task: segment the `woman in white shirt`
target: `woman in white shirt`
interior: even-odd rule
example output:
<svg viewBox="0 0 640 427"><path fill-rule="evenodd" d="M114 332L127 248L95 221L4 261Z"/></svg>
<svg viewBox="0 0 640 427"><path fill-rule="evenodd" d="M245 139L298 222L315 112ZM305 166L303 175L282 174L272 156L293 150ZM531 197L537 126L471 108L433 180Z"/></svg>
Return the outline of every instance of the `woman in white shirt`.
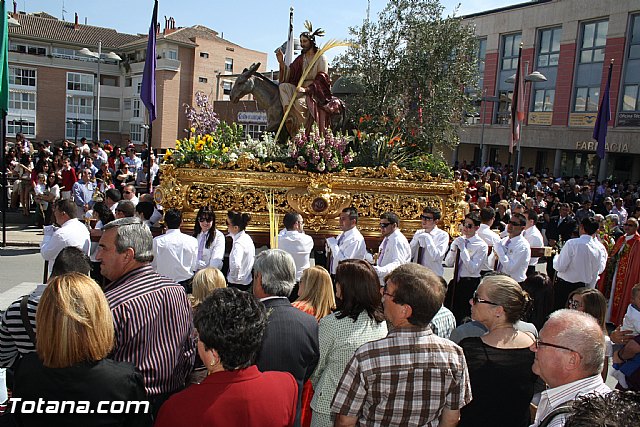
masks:
<svg viewBox="0 0 640 427"><path fill-rule="evenodd" d="M255 246L250 236L244 232L250 219L250 214L232 211L227 212L227 223L229 234L233 240L233 245L229 257L229 271L227 275L228 286L237 288L244 291L250 291L252 280L252 270L255 257Z"/></svg>
<svg viewBox="0 0 640 427"><path fill-rule="evenodd" d="M216 219L214 210L209 206L204 206L198 212L195 225L193 235L198 241L198 258L196 271L209 267L212 267L220 270L222 269L225 250L225 240L224 236L215 226Z"/></svg>

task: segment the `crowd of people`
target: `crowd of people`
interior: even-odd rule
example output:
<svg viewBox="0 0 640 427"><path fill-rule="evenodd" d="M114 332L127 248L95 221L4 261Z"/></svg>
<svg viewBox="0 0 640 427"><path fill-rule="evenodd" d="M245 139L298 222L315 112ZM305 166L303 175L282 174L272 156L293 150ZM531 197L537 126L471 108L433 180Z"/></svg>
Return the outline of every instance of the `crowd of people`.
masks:
<svg viewBox="0 0 640 427"><path fill-rule="evenodd" d="M33 400L144 401L148 410L141 413L63 415L65 425L180 425L341 426L370 425L553 426L570 425L584 410L585 401L598 402L612 392L605 384L610 359L618 387L633 397L640 388L640 275L638 220L640 208L636 186L582 178L560 179L523 170L514 189L502 168L455 169L456 178L465 180L468 208L455 239L440 227L442 212L436 206L425 206L420 214L421 228L407 240L396 212L383 212L379 217L381 244L371 252L358 226L358 210L350 206L339 215L340 233L323 241L328 257L325 269L310 258L317 243L304 232L304 217L295 211L285 214L276 249L257 250L249 232L250 214L228 210L225 230L218 230L215 206L201 206L192 233L186 235L181 210L157 207L148 194L136 195L136 185L126 182L89 193L95 174L74 155L61 158L60 180L81 177L69 187L58 184L59 197L43 200L45 192L33 185L34 201L47 202L50 212L40 253L50 266L50 280L6 309L0 325L0 365L15 373L9 384L14 397ZM116 148L94 169L104 170L103 178L137 163L135 150L128 149L126 161ZM13 415L20 425L42 425L44 415L17 410ZM89 158L101 157L99 146L89 147ZM454 269L451 281L445 282L445 266Z"/></svg>

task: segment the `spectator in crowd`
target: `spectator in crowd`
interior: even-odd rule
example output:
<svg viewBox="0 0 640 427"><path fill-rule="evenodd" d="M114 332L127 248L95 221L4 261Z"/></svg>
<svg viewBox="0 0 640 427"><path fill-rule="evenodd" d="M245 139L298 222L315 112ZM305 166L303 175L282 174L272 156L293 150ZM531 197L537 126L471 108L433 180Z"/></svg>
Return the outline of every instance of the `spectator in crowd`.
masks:
<svg viewBox="0 0 640 427"><path fill-rule="evenodd" d="M153 202L140 202L135 206L136 214L146 226L150 228L153 226L151 222L151 218L154 212L155 208Z"/></svg>
<svg viewBox="0 0 640 427"><path fill-rule="evenodd" d="M153 227L158 227L159 223L163 218L163 214L158 208L155 202L152 194L146 193L140 196L139 201L142 202L149 202L153 204L154 208L153 214L151 215L150 222Z"/></svg>
<svg viewBox="0 0 640 427"><path fill-rule="evenodd" d="M54 205L55 202L60 199L61 195L60 187L58 181L58 175L54 172L49 172L47 178L46 189L44 193L40 198L48 203L47 209L45 215L44 225L52 225L52 220Z"/></svg>
<svg viewBox="0 0 640 427"><path fill-rule="evenodd" d="M80 169L80 179L72 186L73 199L77 207L77 218L84 218L84 214L91 209L94 203L93 196L95 189L95 184L91 181L89 169Z"/></svg>
<svg viewBox="0 0 640 427"><path fill-rule="evenodd" d="M223 262L225 251L225 239L223 233L216 228L215 224L216 218L214 210L211 206L204 206L197 212L196 221L194 227L193 236L198 240L198 247L196 271L204 268L211 267L221 270L223 266Z"/></svg>
<svg viewBox="0 0 640 427"><path fill-rule="evenodd" d="M581 223L582 219L589 217L595 217L595 213L591 208L592 201L589 199L586 200L582 201L582 205L581 208L576 211L575 216L577 223Z"/></svg>
<svg viewBox="0 0 640 427"><path fill-rule="evenodd" d="M138 218L124 218L110 222L105 226L96 258L101 264L101 273L109 282L104 291L112 312L115 329L115 345L111 355L114 360L134 363L144 376L146 393L150 400L154 414L168 397L183 388L194 363L196 342L194 338L190 304L182 286L157 274L150 265L153 258L153 238L149 229Z"/></svg>
<svg viewBox="0 0 640 427"><path fill-rule="evenodd" d="M319 329L320 357L318 365L311 378L315 388L315 393L311 405L313 415L312 426L333 426L330 408L332 398L338 386L338 382L347 364L357 349L367 342L384 338L387 334L387 328L384 317L379 284L377 275L371 265L363 260L344 260L338 266L336 277L336 294L338 301L337 311L321 320Z"/></svg>
<svg viewBox="0 0 640 427"><path fill-rule="evenodd" d="M509 427L527 427L530 423L529 404L534 393L534 384L538 378L531 371L534 355L528 348L535 342L533 336L517 330L514 324L523 317L528 310L531 300L516 281L506 275L491 275L484 278L470 301L472 319L481 323L488 329L488 333L480 337L469 337L460 342L467 362L472 390L473 400L461 410L460 427L486 426L488 416L496 426Z"/></svg>
<svg viewBox="0 0 640 427"><path fill-rule="evenodd" d="M619 219L618 223L623 225L626 221L628 217L628 213L624 207L623 205L624 199L623 199L619 197L615 199L615 206L611 209L610 213L613 214L617 215Z"/></svg>
<svg viewBox="0 0 640 427"><path fill-rule="evenodd" d="M511 215L506 231L508 235L494 245L494 251L498 260L496 271L505 273L519 283L523 282L526 278L526 273L529 266L531 255L531 249L528 241L521 235L527 224L527 218L522 213L515 213Z"/></svg>
<svg viewBox="0 0 640 427"><path fill-rule="evenodd" d="M191 296L191 300L194 310L208 297L212 294L215 289L224 288L226 287L226 281L221 271L216 268L206 267L195 273L192 282L192 287L193 291Z"/></svg>
<svg viewBox="0 0 640 427"><path fill-rule="evenodd" d="M245 231L248 224L251 218L249 214L232 211L228 211L226 220L228 228L228 232L231 237L233 242L231 251L229 255L229 270L227 276L227 281L228 285L246 291L250 291L252 280L252 272L255 256L255 246L252 239Z"/></svg>
<svg viewBox="0 0 640 427"><path fill-rule="evenodd" d="M304 382L308 380L317 365L319 356L318 337L318 324L315 318L293 307L287 299L295 283L295 263L290 255L279 249L270 249L262 252L256 257L254 266L253 294L262 301L269 313L265 335L257 361L258 368L261 372L270 371L290 372L295 378L298 385L298 396L296 408L296 414L294 426L301 426L301 401Z"/></svg>
<svg viewBox="0 0 640 427"><path fill-rule="evenodd" d="M471 391L465 358L461 348L449 341L434 335L428 325L441 306L445 292L438 277L426 267L413 263L400 266L388 275L382 292L385 317L394 328L385 338L365 344L357 350L345 369L331 404L331 412L336 414L335 426L363 425L405 426L411 424L422 425L437 424L443 427L457 425L461 408L471 401ZM405 382L394 381L390 378L406 378ZM402 357L388 357L393 354L402 354ZM441 375L444 369L448 375Z"/></svg>
<svg viewBox="0 0 640 427"><path fill-rule="evenodd" d="M313 237L304 234L304 221L301 215L296 212L288 212L284 217L283 222L286 229L285 233L278 236L278 248L283 250L291 255L296 265L296 282L299 282L303 271L310 267L310 255L314 245ZM292 295L293 298L297 298L298 290L294 288Z"/></svg>
<svg viewBox="0 0 640 427"><path fill-rule="evenodd" d="M105 191L105 202L109 208L110 208L114 215L115 217L117 206L122 197L119 190L112 188L109 189Z"/></svg>
<svg viewBox="0 0 640 427"><path fill-rule="evenodd" d="M532 323L538 331L541 329L548 316L553 310L553 283L545 273L536 272L526 278L522 285L523 290L527 292L531 298L532 302L530 310L526 313L525 320Z"/></svg>
<svg viewBox="0 0 640 427"><path fill-rule="evenodd" d="M87 227L76 218L77 212L74 202L70 200L61 199L56 202L53 213L56 223L60 227L48 226L44 228L44 236L40 247L42 256L45 261L49 262L49 274L51 273L54 260L62 249L68 246L73 246L78 248L88 255L90 251L90 236Z"/></svg>
<svg viewBox="0 0 640 427"><path fill-rule="evenodd" d="M297 308L315 317L318 321L333 312L336 306L332 282L329 274L326 269L321 266L312 266L305 270L300 278L299 297L292 305Z"/></svg>
<svg viewBox="0 0 640 427"><path fill-rule="evenodd" d="M525 212L526 224L525 228L522 232L522 236L529 244L531 248L542 248L544 245L544 240L542 235L537 226L538 222L538 214L535 210L531 209ZM527 277L535 273L537 264L539 259L538 257L531 257L526 272Z"/></svg>
<svg viewBox="0 0 640 427"><path fill-rule="evenodd" d="M400 221L397 215L392 212L385 212L380 217L380 228L383 239L379 249L377 261L374 267L379 278L380 284L384 285L384 277L399 266L411 262L411 249L408 241L404 235L400 230Z"/></svg>
<svg viewBox="0 0 640 427"><path fill-rule="evenodd" d="M620 391L621 390L614 390L609 393L603 394L594 393L585 395L573 402L571 409L565 421L564 427L599 427L603 426L612 427L623 427L633 425L640 425L640 393Z"/></svg>
<svg viewBox="0 0 640 427"><path fill-rule="evenodd" d="M136 206L139 200L136 194L136 190L134 185L125 185L123 189L122 194L122 198L123 200L127 200L131 202Z"/></svg>
<svg viewBox="0 0 640 427"><path fill-rule="evenodd" d="M496 225L500 232L504 231L510 219L510 214L509 203L505 200L501 200L496 206L496 211L495 216L494 225Z"/></svg>
<svg viewBox="0 0 640 427"><path fill-rule="evenodd" d="M127 200L121 200L117 205L115 209L115 215L116 219L127 218L134 217L135 213L135 205L131 201Z"/></svg>
<svg viewBox="0 0 640 427"><path fill-rule="evenodd" d="M450 250L445 260L445 264L450 267L454 267L454 277L451 281L447 290L447 297L444 305L453 312L458 325L462 324L465 318L470 315L469 301L481 281L480 272L486 262L488 249L487 244L476 234L480 224L480 219L476 213L467 213L462 225L462 236L457 237L452 243Z"/></svg>
<svg viewBox="0 0 640 427"><path fill-rule="evenodd" d="M290 373L259 370L255 363L257 354L268 332L266 309L249 293L232 288L217 289L200 306L196 313L194 321L198 334L198 352L208 371L208 376L199 384L195 384L170 398L163 406L158 416L155 427L188 427L197 425L218 426L247 426L258 425L266 427L290 426L294 423L298 398L296 381Z"/></svg>
<svg viewBox="0 0 640 427"><path fill-rule="evenodd" d="M159 274L181 284L186 289L187 293L191 293L191 279L197 267L198 241L193 237L181 232L180 227L182 224L182 213L176 209L169 209L164 216L164 221L168 229L165 234L158 236L153 239L153 258L152 265L155 271Z"/></svg>
<svg viewBox="0 0 640 427"><path fill-rule="evenodd" d="M432 207L425 207L420 217L422 228L416 231L410 243L412 254L412 261L430 268L436 275L441 276L444 274L443 261L449 245L449 234L445 231L438 228L437 223L441 217L441 213L439 209Z"/></svg>
<svg viewBox="0 0 640 427"><path fill-rule="evenodd" d="M327 246L331 254L330 273L335 276L339 262L345 259L365 259L367 254L366 244L364 238L357 227L358 217L357 210L353 207L349 207L343 209L339 217L340 226L342 233L335 238L331 237L326 239Z"/></svg>
<svg viewBox="0 0 640 427"><path fill-rule="evenodd" d="M28 401L63 401L88 402L87 414L82 415L72 412L62 411L55 415L29 410L18 401L11 410L16 414L19 424L25 426L39 426L50 423L52 415L56 420L55 424L70 426L103 425L123 426L128 425L150 425L150 414L144 411L148 404L144 389L142 376L131 364L107 359L114 345L114 326L109 306L102 291L92 279L80 273L69 273L54 277L44 290L38 306L36 317L36 348L37 354L29 354L23 358L16 373L13 397ZM101 411L100 404L105 401L114 402L140 401L142 407L140 411Z"/></svg>

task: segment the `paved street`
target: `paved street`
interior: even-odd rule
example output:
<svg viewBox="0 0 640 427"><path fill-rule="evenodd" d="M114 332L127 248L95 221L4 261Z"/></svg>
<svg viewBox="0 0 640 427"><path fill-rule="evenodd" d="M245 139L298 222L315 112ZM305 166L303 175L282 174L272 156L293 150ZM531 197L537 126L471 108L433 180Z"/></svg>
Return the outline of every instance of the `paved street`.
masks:
<svg viewBox="0 0 640 427"><path fill-rule="evenodd" d="M44 262L37 247L8 247L4 248L0 248L0 310L4 310L10 303L22 295L29 293L42 281Z"/></svg>

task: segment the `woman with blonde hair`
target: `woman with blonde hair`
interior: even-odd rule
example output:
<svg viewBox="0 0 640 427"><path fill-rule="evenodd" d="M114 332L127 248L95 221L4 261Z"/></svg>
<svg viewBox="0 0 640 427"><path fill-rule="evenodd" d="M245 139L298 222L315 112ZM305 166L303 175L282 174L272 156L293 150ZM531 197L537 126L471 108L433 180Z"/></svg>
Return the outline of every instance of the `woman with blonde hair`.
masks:
<svg viewBox="0 0 640 427"><path fill-rule="evenodd" d="M20 424L24 426L39 426L52 423L51 414L34 413L32 409L27 412L26 402L40 401L73 405L74 410L59 408L59 413L55 415L56 425L75 426L100 425L122 426L137 425L150 425L150 405L146 398L142 376L131 364L106 359L114 344L114 329L112 315L107 301L100 287L89 277L80 273L69 273L52 278L46 287L39 302L36 317L36 352L23 357L16 372L13 394L26 404L22 414L22 403L16 403L13 408ZM139 401L139 411L100 411L102 401L115 402Z"/></svg>
<svg viewBox="0 0 640 427"><path fill-rule="evenodd" d="M461 409L460 427L493 425L505 427L524 427L530 424L529 404L534 393L534 387L537 377L532 373L531 368L535 354L528 349L534 342L534 337L525 332L519 331L514 325L528 310L531 303L529 296L514 279L502 274L485 276L470 301L472 319L483 324L489 330L484 336L464 338L459 344L462 348L467 362L474 400Z"/></svg>
<svg viewBox="0 0 640 427"><path fill-rule="evenodd" d="M192 283L192 304L195 309L198 306L216 289L226 287L226 281L224 276L221 271L216 268L209 267L200 270L193 276Z"/></svg>
<svg viewBox="0 0 640 427"><path fill-rule="evenodd" d="M320 266L313 266L303 271L300 279L299 290L299 297L293 304L293 306L315 317L318 321L332 312L335 308L335 300L331 278L327 270Z"/></svg>

